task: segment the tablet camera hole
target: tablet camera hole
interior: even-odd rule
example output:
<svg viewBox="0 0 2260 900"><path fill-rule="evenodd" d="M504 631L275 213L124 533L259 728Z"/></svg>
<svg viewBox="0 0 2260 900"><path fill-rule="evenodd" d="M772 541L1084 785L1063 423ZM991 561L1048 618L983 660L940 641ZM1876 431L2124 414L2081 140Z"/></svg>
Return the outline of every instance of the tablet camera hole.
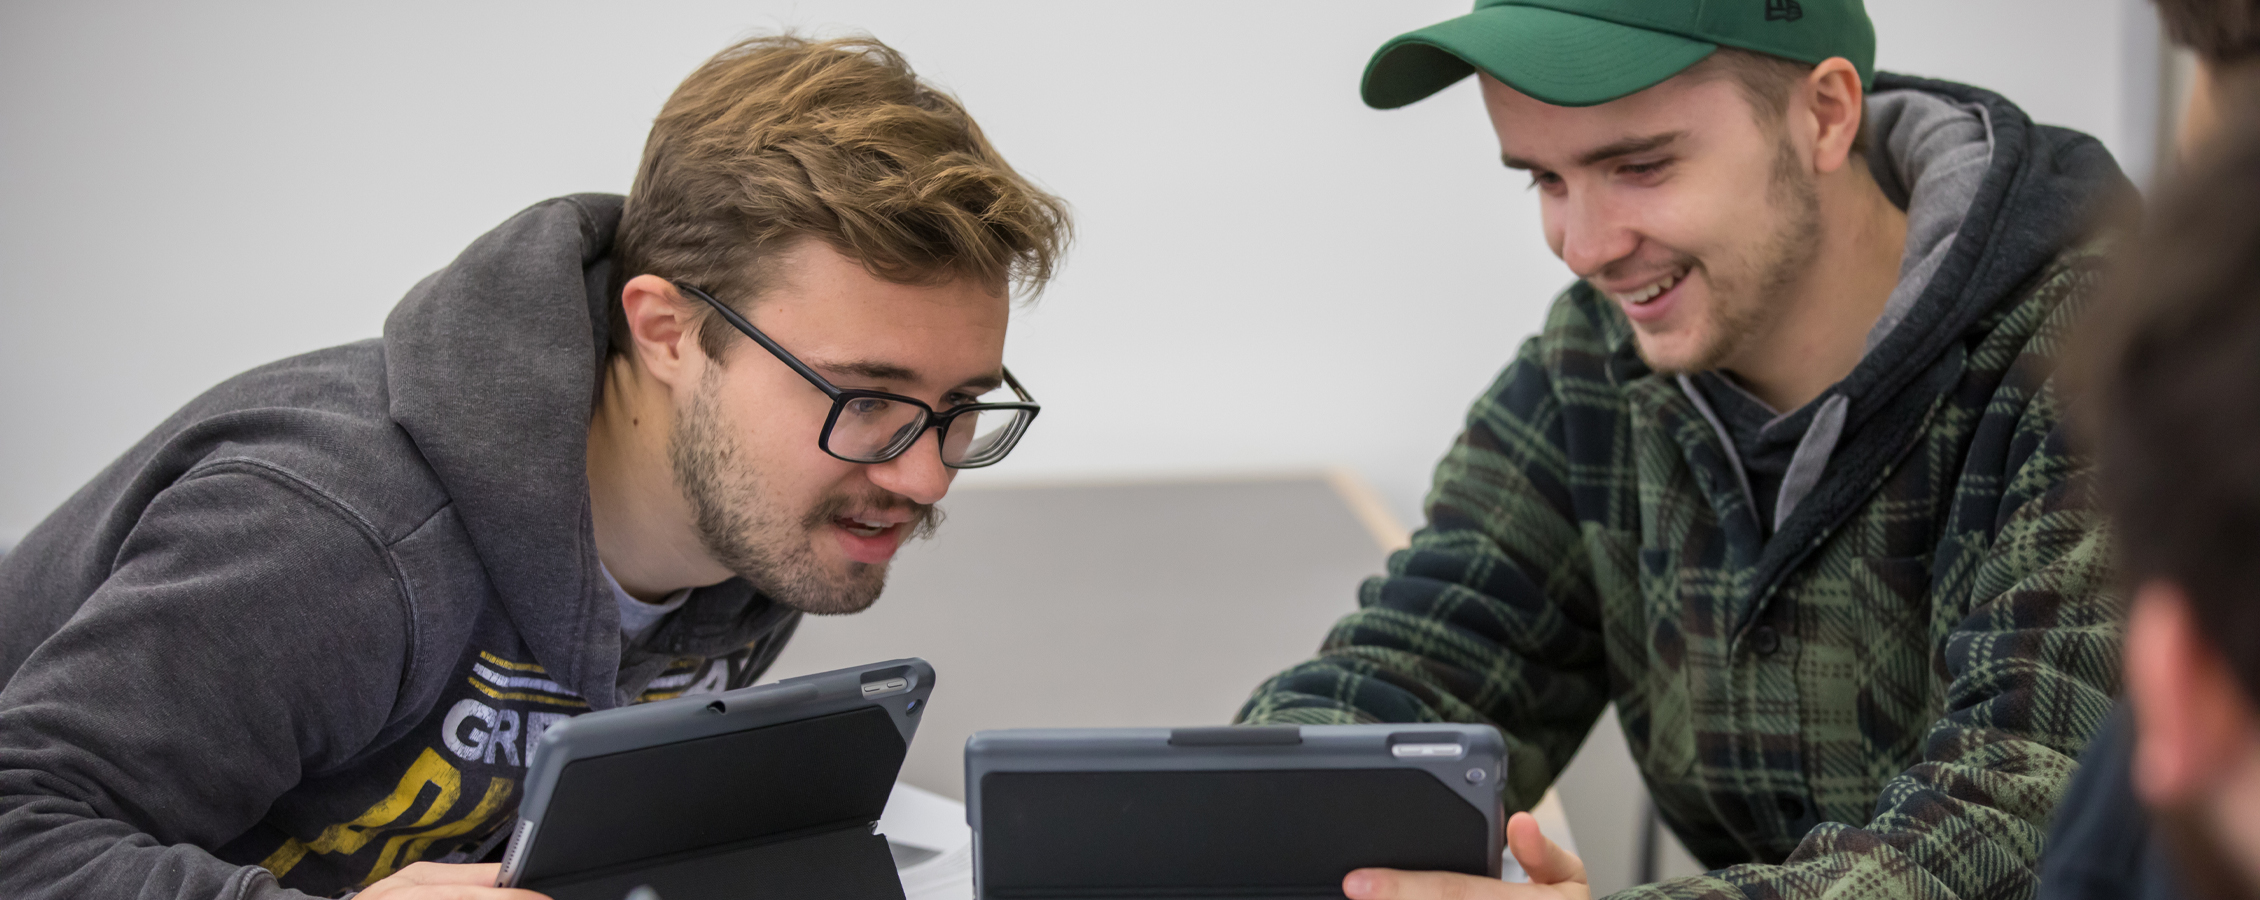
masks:
<svg viewBox="0 0 2260 900"><path fill-rule="evenodd" d="M905 714L916 714L921 706L921 700L913 698L907 703L905 709Z"/></svg>

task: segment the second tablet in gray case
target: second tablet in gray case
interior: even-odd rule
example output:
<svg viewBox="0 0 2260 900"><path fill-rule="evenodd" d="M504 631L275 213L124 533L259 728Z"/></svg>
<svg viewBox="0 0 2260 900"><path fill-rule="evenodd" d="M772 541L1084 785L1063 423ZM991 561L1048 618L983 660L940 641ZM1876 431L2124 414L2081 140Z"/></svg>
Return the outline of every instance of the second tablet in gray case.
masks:
<svg viewBox="0 0 2260 900"><path fill-rule="evenodd" d="M902 659L796 678L716 695L688 697L585 714L548 729L533 754L514 835L503 864L502 884L539 890L559 900L615 900L646 885L668 900L758 896L770 900L901 900L903 895L885 839L871 827L880 817L934 681L934 670L921 659Z"/></svg>
<svg viewBox="0 0 2260 900"><path fill-rule="evenodd" d="M1365 867L1451 871L1496 877L1500 874L1505 815L1498 790L1504 771L1505 741L1493 727L1465 725L1348 725L1162 729L1035 729L980 732L968 741L966 755L967 817L975 832L976 891L981 900L1053 900L1124 897L1219 898L1339 898L1342 876Z"/></svg>

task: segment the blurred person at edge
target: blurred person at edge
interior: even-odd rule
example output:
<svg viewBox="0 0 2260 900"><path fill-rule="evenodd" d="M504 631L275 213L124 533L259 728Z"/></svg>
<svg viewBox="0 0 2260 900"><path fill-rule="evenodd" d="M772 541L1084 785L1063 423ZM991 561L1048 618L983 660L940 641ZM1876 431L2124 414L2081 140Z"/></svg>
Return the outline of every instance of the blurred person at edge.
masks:
<svg viewBox="0 0 2260 900"><path fill-rule="evenodd" d="M750 38L691 73L658 113L629 196L582 194L540 202L506 221L404 296L378 338L279 361L232 378L184 407L43 521L0 566L0 897L324 897L360 888L364 900L539 896L492 886L530 750L546 727L577 712L750 684L773 660L803 614L851 614L875 601L896 547L930 528L956 469L995 462L1035 414L1002 362L1011 294L1045 282L1067 237L1065 206L1012 171L957 101L918 79L900 55L868 37L813 42L788 35Z"/></svg>
<svg viewBox="0 0 2260 900"><path fill-rule="evenodd" d="M2143 236L2123 255L2096 309L2076 337L2066 363L2081 437L2096 455L2132 602L2124 650L2126 707L2100 730L2058 811L2041 871L2041 900L2136 900L2260 898L2260 655L2260 604L2251 599L2260 568L2250 563L2260 545L2260 469L2250 439L2260 433L2260 234L2260 4L2250 0L2157 0L2167 36L2196 55L2195 75L2177 134L2182 163Z"/></svg>
<svg viewBox="0 0 2260 900"><path fill-rule="evenodd" d="M1504 802L1516 810L1535 804L1612 702L1661 817L1710 872L1631 889L1638 898L2029 897L2051 809L2116 692L2123 607L2110 579L2107 526L2089 499L2090 466L2068 448L2052 369L2056 348L2088 297L2102 246L2085 224L2132 189L2094 138L2034 123L2006 98L1971 86L1873 72L1874 30L1859 0L1478 0L1474 13L1387 41L1371 60L1362 89L1370 106L1401 107L1474 73L1507 167L1530 176L1549 245L1579 277L1469 415L1427 498L1427 522L1310 660L1264 683L1241 713L1248 722L1449 721L1495 723L1511 747ZM1374 869L1349 872L1342 888L1354 900L1587 897L1583 867L1517 814L1508 844L1533 883Z"/></svg>

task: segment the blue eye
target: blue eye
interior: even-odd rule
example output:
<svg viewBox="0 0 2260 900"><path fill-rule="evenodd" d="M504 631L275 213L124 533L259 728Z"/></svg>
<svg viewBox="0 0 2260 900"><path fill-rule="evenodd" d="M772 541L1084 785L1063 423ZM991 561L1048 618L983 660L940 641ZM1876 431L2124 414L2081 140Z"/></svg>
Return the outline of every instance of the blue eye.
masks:
<svg viewBox="0 0 2260 900"><path fill-rule="evenodd" d="M845 406L845 412L854 416L869 417L883 415L893 406L892 402L881 398L859 397L850 400Z"/></svg>

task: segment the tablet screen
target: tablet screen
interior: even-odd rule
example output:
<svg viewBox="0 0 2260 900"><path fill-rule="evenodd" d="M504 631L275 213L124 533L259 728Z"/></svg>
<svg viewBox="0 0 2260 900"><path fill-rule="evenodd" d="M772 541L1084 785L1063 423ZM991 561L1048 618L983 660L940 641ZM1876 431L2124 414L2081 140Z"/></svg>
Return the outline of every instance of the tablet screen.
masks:
<svg viewBox="0 0 2260 900"><path fill-rule="evenodd" d="M886 709L869 706L848 711L574 761L563 768L526 867L529 878L555 877L769 836L796 836L820 828L870 823L883 808L907 746Z"/></svg>
<svg viewBox="0 0 2260 900"><path fill-rule="evenodd" d="M1481 812L1426 771L1397 768L1306 770L1046 772L990 772L982 781L983 894L994 897L1039 897L1190 894L1338 896L1341 877L1354 868L1370 866L1483 874L1489 871L1487 821Z"/></svg>

